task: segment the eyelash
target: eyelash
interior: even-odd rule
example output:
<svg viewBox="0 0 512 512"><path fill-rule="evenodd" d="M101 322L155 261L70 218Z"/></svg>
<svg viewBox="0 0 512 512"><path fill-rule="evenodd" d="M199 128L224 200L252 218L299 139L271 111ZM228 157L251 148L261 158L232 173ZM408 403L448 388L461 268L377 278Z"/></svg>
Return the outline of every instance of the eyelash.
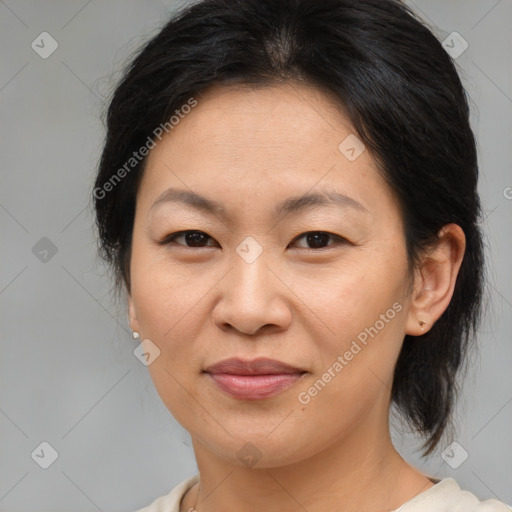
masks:
<svg viewBox="0 0 512 512"><path fill-rule="evenodd" d="M337 243L331 244L325 247L319 248L299 248L311 252L318 252L340 244L350 244L350 242L341 236L325 231L309 231L295 237L293 241L298 240L309 234L323 234L327 235L332 239L337 240ZM175 239L188 233L193 233L206 235L208 238L213 240L214 239L201 230L184 230L179 232L171 233L157 243L162 246L173 244ZM176 244L191 249L197 248L201 249L204 247L210 247L212 246L194 247L188 246L184 244Z"/></svg>

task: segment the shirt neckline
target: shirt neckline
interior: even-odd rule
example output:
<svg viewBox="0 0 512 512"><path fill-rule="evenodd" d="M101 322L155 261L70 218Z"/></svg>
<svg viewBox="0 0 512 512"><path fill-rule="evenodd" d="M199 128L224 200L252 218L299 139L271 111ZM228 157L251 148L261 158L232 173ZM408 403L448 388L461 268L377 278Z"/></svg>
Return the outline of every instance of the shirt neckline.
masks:
<svg viewBox="0 0 512 512"><path fill-rule="evenodd" d="M415 505L419 504L430 498L432 494L452 489L453 490L461 490L457 483L453 478L449 477L442 479L433 478L426 476L435 485L421 492L395 509L389 512L402 512L406 506ZM179 485L179 489L177 489L178 501L176 510L179 511L185 495L199 480L199 474L197 473L184 481Z"/></svg>
<svg viewBox="0 0 512 512"><path fill-rule="evenodd" d="M398 512L405 511L405 507L414 506L421 504L430 499L435 494L451 491L459 491L461 490L458 484L453 478L449 477L442 479L434 479L427 477L434 485L428 489L419 493L396 509L395 509L390 512Z"/></svg>

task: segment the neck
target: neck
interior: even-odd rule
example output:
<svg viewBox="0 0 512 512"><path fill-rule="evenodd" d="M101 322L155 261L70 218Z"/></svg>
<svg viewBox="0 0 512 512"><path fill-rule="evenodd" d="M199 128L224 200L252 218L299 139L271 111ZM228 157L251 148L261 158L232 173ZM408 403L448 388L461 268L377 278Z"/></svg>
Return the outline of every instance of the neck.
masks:
<svg viewBox="0 0 512 512"><path fill-rule="evenodd" d="M200 475L200 485L196 485L183 499L181 510L187 511L195 506L196 512L232 512L242 510L246 512L281 512L285 510L305 510L309 512L368 510L389 511L394 510L413 497L433 485L425 476L404 461L393 446L386 424L386 435L382 437L382 426L367 422L352 431L350 436L342 437L313 456L285 466L275 467L249 468L232 463L213 454L202 443L192 440Z"/></svg>

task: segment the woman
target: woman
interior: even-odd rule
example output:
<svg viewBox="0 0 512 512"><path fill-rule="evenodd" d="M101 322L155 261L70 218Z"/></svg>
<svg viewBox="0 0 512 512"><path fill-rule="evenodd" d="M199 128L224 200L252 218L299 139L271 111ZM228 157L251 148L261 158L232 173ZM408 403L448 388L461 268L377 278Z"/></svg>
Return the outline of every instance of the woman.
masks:
<svg viewBox="0 0 512 512"><path fill-rule="evenodd" d="M116 90L108 110L107 137L94 190L101 254L112 265L118 290L125 290L131 327L159 395L172 414L191 435L199 473L146 507L143 512L330 510L359 511L506 511L510 508L496 500L481 501L449 478L439 481L420 472L401 457L392 444L388 424L391 403L425 439L425 455L434 451L450 423L456 379L479 321L483 266L475 143L465 94L452 62L433 34L396 0L202 0L183 9L140 51Z"/></svg>

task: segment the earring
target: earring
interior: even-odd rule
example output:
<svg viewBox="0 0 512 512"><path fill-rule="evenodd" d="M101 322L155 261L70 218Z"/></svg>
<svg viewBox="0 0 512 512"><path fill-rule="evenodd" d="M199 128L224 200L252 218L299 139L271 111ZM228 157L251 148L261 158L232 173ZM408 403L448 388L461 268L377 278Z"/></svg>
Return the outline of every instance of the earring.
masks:
<svg viewBox="0 0 512 512"><path fill-rule="evenodd" d="M139 333L137 331L133 331L132 334L133 339L139 339L140 337Z"/></svg>

